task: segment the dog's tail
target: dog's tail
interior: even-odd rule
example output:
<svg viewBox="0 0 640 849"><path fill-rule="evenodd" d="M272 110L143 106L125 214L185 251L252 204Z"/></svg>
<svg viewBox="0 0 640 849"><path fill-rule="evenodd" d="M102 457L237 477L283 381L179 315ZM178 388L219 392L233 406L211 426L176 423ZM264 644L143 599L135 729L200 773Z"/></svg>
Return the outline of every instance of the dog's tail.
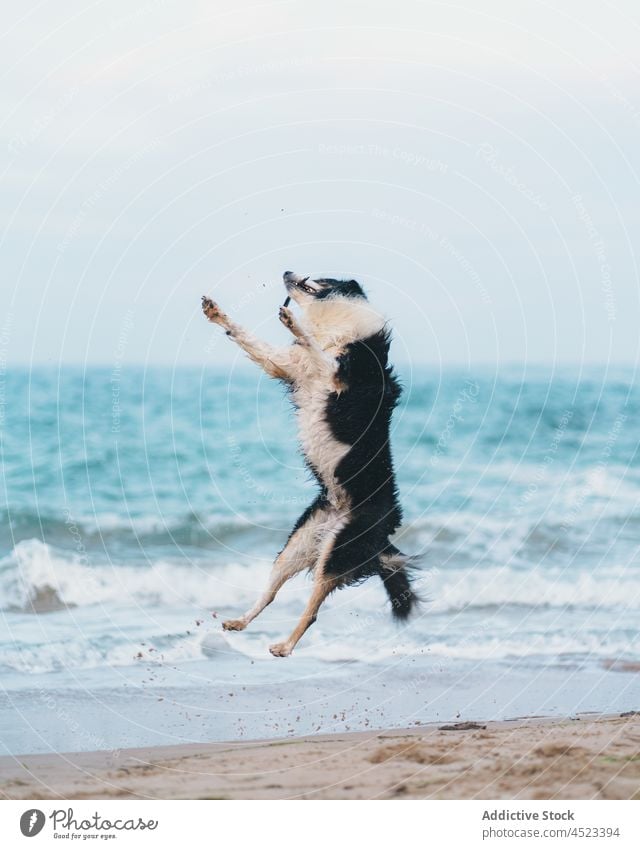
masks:
<svg viewBox="0 0 640 849"><path fill-rule="evenodd" d="M393 617L400 621L406 620L411 614L420 602L420 598L411 587L411 572L415 565L416 558L405 555L390 543L380 557L380 576L383 582L391 603Z"/></svg>

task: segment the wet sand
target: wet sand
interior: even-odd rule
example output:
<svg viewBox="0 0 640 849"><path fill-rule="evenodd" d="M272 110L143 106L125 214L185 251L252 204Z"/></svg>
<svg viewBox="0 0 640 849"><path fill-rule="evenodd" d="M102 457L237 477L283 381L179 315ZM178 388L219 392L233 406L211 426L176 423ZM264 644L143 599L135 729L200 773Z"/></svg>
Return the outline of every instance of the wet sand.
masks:
<svg viewBox="0 0 640 849"><path fill-rule="evenodd" d="M172 799L176 798L197 799L497 799L640 799L640 713L618 716L580 716L570 719L526 719L496 722L425 726L413 729L315 736L266 741L151 747L110 752L33 755L0 758L0 797L14 799Z"/></svg>

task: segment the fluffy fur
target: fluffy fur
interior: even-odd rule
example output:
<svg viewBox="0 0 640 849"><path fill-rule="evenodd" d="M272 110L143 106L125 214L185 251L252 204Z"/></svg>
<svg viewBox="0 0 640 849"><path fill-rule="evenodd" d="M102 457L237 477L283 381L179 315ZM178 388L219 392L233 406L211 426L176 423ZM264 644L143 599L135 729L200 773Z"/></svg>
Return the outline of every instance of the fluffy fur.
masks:
<svg viewBox="0 0 640 849"><path fill-rule="evenodd" d="M391 415L402 391L388 363L390 336L385 319L370 306L358 282L303 278L286 271L283 279L288 294L301 309L300 323L286 306L280 309L280 319L295 337L293 345L280 350L264 343L230 320L211 300L203 296L203 311L209 320L219 325L269 375L287 383L297 414L301 446L307 465L319 484L318 496L298 520L274 564L268 588L251 609L238 619L222 623L225 630L243 630L275 597L284 582L303 569L312 570L314 581L312 593L302 618L288 639L269 648L275 656L288 656L309 626L315 621L321 603L334 590L378 575L385 584L395 618L406 620L418 600L410 585L409 559L388 540L401 524L401 510L398 500L389 439Z"/></svg>

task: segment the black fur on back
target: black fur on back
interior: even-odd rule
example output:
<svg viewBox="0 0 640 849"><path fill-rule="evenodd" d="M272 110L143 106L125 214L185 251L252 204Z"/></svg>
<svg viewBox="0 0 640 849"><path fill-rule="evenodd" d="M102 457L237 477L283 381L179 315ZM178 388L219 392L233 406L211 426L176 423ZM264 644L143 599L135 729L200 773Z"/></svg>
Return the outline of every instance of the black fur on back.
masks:
<svg viewBox="0 0 640 849"><path fill-rule="evenodd" d="M401 387L388 363L390 333L384 329L370 337L349 344L339 359L337 379L343 389L330 395L327 402L326 419L335 438L351 447L336 468L336 477L349 496L351 504L351 520L338 534L332 555L325 568L328 573L340 577L345 585L358 583L375 574L382 578L392 603L392 611L397 618L405 619L418 599L410 587L407 566L410 559L404 556L389 542L389 538L400 526L402 514L397 491L390 444L391 416L401 394Z"/></svg>

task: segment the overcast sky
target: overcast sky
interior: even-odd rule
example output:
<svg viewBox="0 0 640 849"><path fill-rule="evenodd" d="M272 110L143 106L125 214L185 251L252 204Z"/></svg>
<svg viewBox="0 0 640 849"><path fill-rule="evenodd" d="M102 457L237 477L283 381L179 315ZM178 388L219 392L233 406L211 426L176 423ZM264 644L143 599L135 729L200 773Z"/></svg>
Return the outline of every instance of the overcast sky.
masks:
<svg viewBox="0 0 640 849"><path fill-rule="evenodd" d="M200 294L207 292L240 321L272 341L289 339L276 320L283 270L358 278L394 323L396 360L433 364L635 362L640 338L637 250L639 243L640 102L638 56L640 10L635 2L563 2L561 11L541 2L440 3L309 0L270 2L144 0L134 8L130 1L8 4L2 7L1 139L2 157L0 344L8 362L230 362L238 352L199 315Z"/></svg>

